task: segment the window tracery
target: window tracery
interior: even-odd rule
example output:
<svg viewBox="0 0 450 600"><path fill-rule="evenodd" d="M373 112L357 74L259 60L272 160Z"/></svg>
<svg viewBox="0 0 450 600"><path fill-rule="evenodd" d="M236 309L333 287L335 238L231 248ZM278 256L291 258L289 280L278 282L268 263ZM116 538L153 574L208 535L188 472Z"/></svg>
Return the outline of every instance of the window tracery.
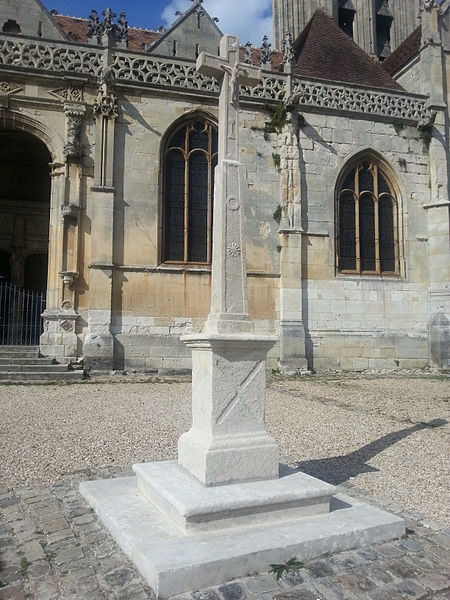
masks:
<svg viewBox="0 0 450 600"><path fill-rule="evenodd" d="M196 117L184 124L173 133L166 147L164 159L163 235L163 262L207 264L211 262L212 236L212 218L214 179L214 170L217 163L218 139L216 126L204 118Z"/></svg>
<svg viewBox="0 0 450 600"><path fill-rule="evenodd" d="M398 201L395 193L381 165L372 158L365 158L354 164L344 176L337 195L338 233L337 255L338 271L344 273L375 275L399 275L399 228Z"/></svg>

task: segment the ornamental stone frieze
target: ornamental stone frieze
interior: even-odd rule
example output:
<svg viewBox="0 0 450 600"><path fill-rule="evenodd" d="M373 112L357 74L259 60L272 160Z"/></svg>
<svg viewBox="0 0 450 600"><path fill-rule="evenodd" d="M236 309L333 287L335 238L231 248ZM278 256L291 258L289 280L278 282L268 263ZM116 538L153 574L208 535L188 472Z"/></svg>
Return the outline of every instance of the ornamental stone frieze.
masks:
<svg viewBox="0 0 450 600"><path fill-rule="evenodd" d="M142 86L164 90L168 93L184 91L192 95L218 96L218 82L207 74L198 73L191 61L171 60L145 54L110 50L110 66L105 68L106 58L104 49L76 47L72 44L45 42L45 41L6 39L0 33L0 71L2 67L10 69L16 67L30 71L50 73L64 77L71 72L101 81L94 107L95 114L116 118L120 112L112 84L116 82L121 85ZM240 86L241 100L261 104L268 102L284 102L289 106L298 105L316 110L331 110L363 114L413 122L417 122L427 117L426 98L415 95L355 88L324 82L312 82L295 78L285 73L272 74L266 71L260 83L254 88ZM52 95L61 95L65 102L79 101L77 96L80 92L68 87L67 91L53 90ZM289 61L291 56L290 39L286 37L285 60Z"/></svg>
<svg viewBox="0 0 450 600"><path fill-rule="evenodd" d="M50 91L49 94L65 102L83 102L83 98L84 94L82 87L69 86L64 88L60 88Z"/></svg>
<svg viewBox="0 0 450 600"><path fill-rule="evenodd" d="M8 96L11 95L15 94L23 90L23 87L19 86L16 84L11 82L5 81L0 81L0 95Z"/></svg>

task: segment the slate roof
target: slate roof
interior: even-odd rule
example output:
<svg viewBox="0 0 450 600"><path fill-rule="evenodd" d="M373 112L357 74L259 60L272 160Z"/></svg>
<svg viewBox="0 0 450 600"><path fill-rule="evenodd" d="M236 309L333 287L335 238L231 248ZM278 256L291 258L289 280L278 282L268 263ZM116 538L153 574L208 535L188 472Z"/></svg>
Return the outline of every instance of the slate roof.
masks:
<svg viewBox="0 0 450 600"><path fill-rule="evenodd" d="M388 89L395 91L403 91L402 87L392 79L389 73L371 58L322 11L318 10L313 15L311 19L297 39L294 44L296 61L295 74L300 77L322 79L377 88Z"/></svg>
<svg viewBox="0 0 450 600"><path fill-rule="evenodd" d="M59 25L70 41L81 43L86 43L86 35L88 24L88 19L78 18L60 15L52 15L54 19ZM129 28L129 38L128 49L140 52L144 51L145 45L153 42L162 36L159 32L149 30L134 28Z"/></svg>
<svg viewBox="0 0 450 600"><path fill-rule="evenodd" d="M419 25L413 33L400 44L392 54L386 58L382 65L384 70L391 75L393 75L414 58L419 52L421 44L421 26Z"/></svg>

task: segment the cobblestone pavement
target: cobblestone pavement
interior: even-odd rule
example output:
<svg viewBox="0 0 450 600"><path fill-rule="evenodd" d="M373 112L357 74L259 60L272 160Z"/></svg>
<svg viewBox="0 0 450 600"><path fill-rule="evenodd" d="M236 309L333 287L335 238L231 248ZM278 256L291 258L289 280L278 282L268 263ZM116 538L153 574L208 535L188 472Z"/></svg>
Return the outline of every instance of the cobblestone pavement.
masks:
<svg viewBox="0 0 450 600"><path fill-rule="evenodd" d="M99 523L91 510L77 492L80 480L130 475L113 468L80 473L73 480L18 488L13 492L0 495L0 600L137 600L154 599L155 596ZM288 572L278 581L269 573L252 576L209 589L176 596L179 600L450 600L450 530L443 525L426 521L421 514L402 512L401 508L387 501L370 499L374 503L407 519L407 536L401 540L320 558L306 563L299 572ZM350 495L367 498L367 493L345 484L338 489Z"/></svg>

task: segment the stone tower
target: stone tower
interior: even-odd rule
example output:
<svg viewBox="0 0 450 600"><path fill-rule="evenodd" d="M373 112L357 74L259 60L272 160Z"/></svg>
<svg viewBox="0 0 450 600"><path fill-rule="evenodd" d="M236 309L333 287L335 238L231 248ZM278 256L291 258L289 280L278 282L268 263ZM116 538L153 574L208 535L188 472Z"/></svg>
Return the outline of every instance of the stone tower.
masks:
<svg viewBox="0 0 450 600"><path fill-rule="evenodd" d="M290 31L294 39L298 36L308 22L315 10L322 9L335 20L344 31L354 39L356 43L370 55L378 57L383 60L410 35L419 24L418 15L421 0L272 0L273 5L274 39L274 46L278 49L282 49L282 43L286 31Z"/></svg>

